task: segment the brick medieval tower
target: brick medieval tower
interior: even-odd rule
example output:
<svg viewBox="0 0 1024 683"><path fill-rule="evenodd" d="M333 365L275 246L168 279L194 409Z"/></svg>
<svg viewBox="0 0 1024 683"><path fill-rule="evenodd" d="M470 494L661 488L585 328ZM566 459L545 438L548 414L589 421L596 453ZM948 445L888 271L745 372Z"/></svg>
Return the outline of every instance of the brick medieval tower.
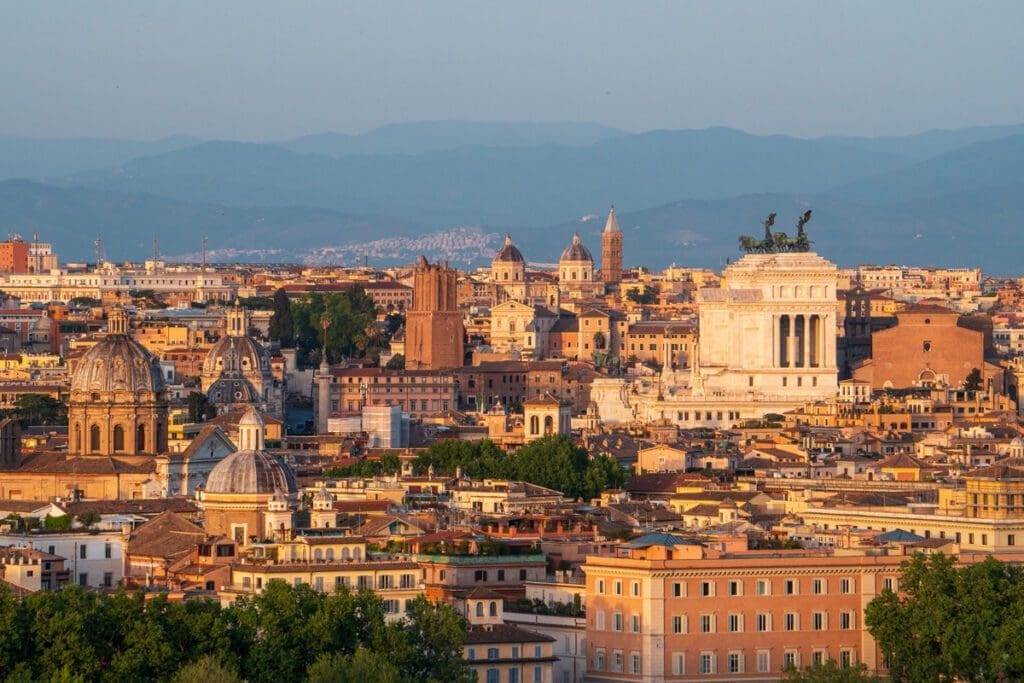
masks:
<svg viewBox="0 0 1024 683"><path fill-rule="evenodd" d="M623 258L623 235L619 228L613 205L610 210L604 231L602 235L602 260L601 267L602 281L607 285L617 285L622 280Z"/></svg>
<svg viewBox="0 0 1024 683"><path fill-rule="evenodd" d="M406 314L406 368L412 370L430 370L460 367L463 363L463 332L462 317L457 305L457 271L446 265L430 264L421 256L414 278L412 307Z"/></svg>

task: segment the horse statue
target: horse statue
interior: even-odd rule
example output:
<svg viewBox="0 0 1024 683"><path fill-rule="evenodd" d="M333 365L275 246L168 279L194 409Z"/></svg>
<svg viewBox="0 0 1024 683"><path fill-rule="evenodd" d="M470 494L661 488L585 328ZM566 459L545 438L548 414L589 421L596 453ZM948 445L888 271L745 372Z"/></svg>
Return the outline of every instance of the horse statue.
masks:
<svg viewBox="0 0 1024 683"><path fill-rule="evenodd" d="M747 235L743 235L739 237L740 248L747 254L757 252L760 248L760 241L753 237Z"/></svg>
<svg viewBox="0 0 1024 683"><path fill-rule="evenodd" d="M792 251L795 241L789 238L785 232L780 231L773 234L773 238L775 247L775 251L779 253Z"/></svg>
<svg viewBox="0 0 1024 683"><path fill-rule="evenodd" d="M811 242L809 240L803 227L811 220L812 212L809 208L799 219L797 225L797 236L795 241L796 249L799 251L804 252L809 251Z"/></svg>

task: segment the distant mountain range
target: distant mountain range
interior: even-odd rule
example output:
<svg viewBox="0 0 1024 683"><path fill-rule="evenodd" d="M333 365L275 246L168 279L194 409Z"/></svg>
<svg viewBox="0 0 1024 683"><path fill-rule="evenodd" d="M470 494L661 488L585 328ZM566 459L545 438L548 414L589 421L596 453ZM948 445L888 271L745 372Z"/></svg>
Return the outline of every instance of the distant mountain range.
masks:
<svg viewBox="0 0 1024 683"><path fill-rule="evenodd" d="M324 134L271 144L170 138L150 142L0 138L0 194L0 232L39 233L67 259L90 259L96 235L102 236L110 259L138 259L148 255L154 235L165 255L194 257L202 236L209 235L212 252L236 260L328 261L353 259L363 252L380 264L412 261L417 251L466 263L483 263L507 230L531 261L554 262L576 229L596 254L608 204L615 201L625 237L627 263L661 267L671 263L717 267L738 256L737 235L758 233L765 214L779 212L777 228L792 233L796 216L806 208L815 209L810 234L820 252L845 265L866 261L976 265L1000 274L1020 271L1012 247L1024 220L1024 125L974 128L886 138L756 136L726 128L630 133L592 124L425 122L384 127L361 135Z"/></svg>

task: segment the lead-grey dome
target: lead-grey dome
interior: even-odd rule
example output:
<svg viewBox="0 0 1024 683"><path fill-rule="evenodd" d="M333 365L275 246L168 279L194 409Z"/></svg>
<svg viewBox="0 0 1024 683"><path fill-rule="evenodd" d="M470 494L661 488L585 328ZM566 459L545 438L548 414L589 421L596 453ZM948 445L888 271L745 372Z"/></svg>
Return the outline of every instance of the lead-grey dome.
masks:
<svg viewBox="0 0 1024 683"><path fill-rule="evenodd" d="M572 243L564 250L559 261L586 262L594 262L590 252L582 243L578 234L573 235Z"/></svg>
<svg viewBox="0 0 1024 683"><path fill-rule="evenodd" d="M207 494L272 494L279 489L291 494L297 492L297 486L293 474L286 464L277 457L264 451L252 450L240 450L229 455L214 467L207 479L205 490Z"/></svg>
<svg viewBox="0 0 1024 683"><path fill-rule="evenodd" d="M158 359L120 328L112 328L112 332L84 353L78 361L70 381L70 392L74 396L97 394L105 396L114 394L126 401L153 400L165 391L165 385Z"/></svg>
<svg viewBox="0 0 1024 683"><path fill-rule="evenodd" d="M503 245L496 254L494 258L494 262L503 262L524 263L524 258L521 252L513 243L510 235L506 235L505 241Z"/></svg>

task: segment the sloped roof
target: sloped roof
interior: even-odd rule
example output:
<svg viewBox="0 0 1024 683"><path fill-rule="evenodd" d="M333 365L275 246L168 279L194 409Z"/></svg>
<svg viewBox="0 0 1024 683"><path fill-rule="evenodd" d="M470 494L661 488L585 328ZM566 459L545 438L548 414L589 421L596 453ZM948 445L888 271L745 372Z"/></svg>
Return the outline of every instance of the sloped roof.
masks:
<svg viewBox="0 0 1024 683"><path fill-rule="evenodd" d="M655 546L664 546L671 547L683 545L690 546L698 546L703 545L698 541L693 539L666 533L655 532L646 534L624 544L620 547L631 549L640 549Z"/></svg>
<svg viewBox="0 0 1024 683"><path fill-rule="evenodd" d="M132 555L153 557L172 558L187 552L207 538L205 531L197 525L172 512L166 512L138 527L131 535L128 545L128 553Z"/></svg>
<svg viewBox="0 0 1024 683"><path fill-rule="evenodd" d="M914 534L902 529L896 529L876 536L873 540L879 543L916 543L924 540L924 537Z"/></svg>
<svg viewBox="0 0 1024 683"><path fill-rule="evenodd" d="M1007 458L991 465L966 472L963 477L969 478L1003 480L1013 480L1024 479L1024 459L1020 458Z"/></svg>

